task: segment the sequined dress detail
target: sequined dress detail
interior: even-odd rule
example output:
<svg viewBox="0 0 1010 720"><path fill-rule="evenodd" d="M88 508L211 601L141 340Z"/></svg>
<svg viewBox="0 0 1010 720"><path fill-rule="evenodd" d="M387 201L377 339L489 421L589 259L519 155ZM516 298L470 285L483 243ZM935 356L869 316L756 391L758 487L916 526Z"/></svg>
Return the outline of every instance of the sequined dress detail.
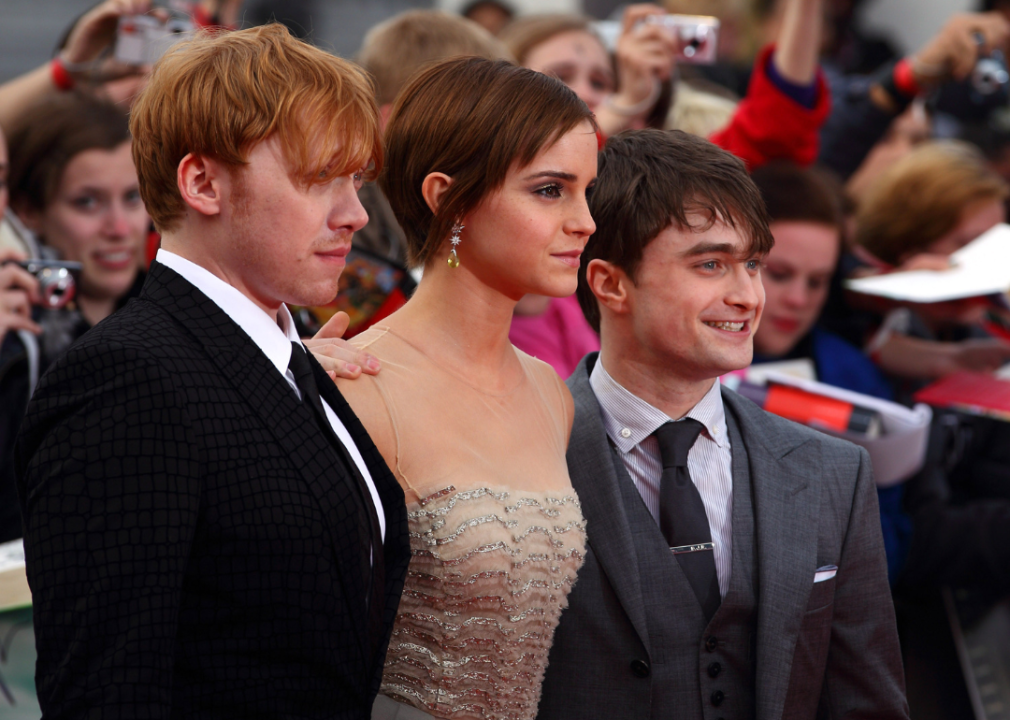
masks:
<svg viewBox="0 0 1010 720"><path fill-rule="evenodd" d="M383 369L374 381L388 413L397 448L396 475L406 490L412 558L387 654L381 693L443 719L533 720L536 716L544 671L555 629L585 554L585 523L568 475L565 454L569 419L560 380L550 367L517 351L524 378L506 394L492 395L460 383L387 328L373 328L353 341L379 358Z"/></svg>

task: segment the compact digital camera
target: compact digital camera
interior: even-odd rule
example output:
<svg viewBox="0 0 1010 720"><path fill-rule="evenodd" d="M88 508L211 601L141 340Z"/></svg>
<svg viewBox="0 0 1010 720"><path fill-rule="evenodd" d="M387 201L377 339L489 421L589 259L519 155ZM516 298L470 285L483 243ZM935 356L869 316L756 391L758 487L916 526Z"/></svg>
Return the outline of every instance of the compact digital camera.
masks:
<svg viewBox="0 0 1010 720"><path fill-rule="evenodd" d="M980 57L976 63L971 75L971 83L973 92L979 100L998 97L1000 105L1006 102L1010 83L1010 77L1003 53L996 48L987 56Z"/></svg>
<svg viewBox="0 0 1010 720"><path fill-rule="evenodd" d="M77 281L82 268L81 263L60 261L32 259L16 263L35 276L39 284L39 293L41 297L41 305L46 308L53 309L61 308L73 299L76 293Z"/></svg>
<svg viewBox="0 0 1010 720"><path fill-rule="evenodd" d="M193 35L193 24L188 17L174 15L165 20L149 15L122 16L118 22L115 56L117 60L132 65L149 65L154 63L174 44Z"/></svg>
<svg viewBox="0 0 1010 720"><path fill-rule="evenodd" d="M677 61L692 64L713 64L717 58L717 43L720 25L719 18L708 16L682 15L670 14L668 15L650 15L638 25L643 23L660 25L678 42L678 49ZM619 21L597 21L592 23L592 27L610 53L614 51L623 26Z"/></svg>
<svg viewBox="0 0 1010 720"><path fill-rule="evenodd" d="M643 22L647 24L659 25L668 31L678 44L678 61L693 64L714 64L717 58L717 45L720 23L718 17L669 14L667 15L650 15Z"/></svg>

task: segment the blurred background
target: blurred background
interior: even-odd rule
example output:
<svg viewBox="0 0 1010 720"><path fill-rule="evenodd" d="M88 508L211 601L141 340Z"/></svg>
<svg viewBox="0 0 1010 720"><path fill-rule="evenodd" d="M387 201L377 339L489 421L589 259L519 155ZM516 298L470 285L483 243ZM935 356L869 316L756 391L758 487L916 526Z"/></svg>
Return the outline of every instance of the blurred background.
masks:
<svg viewBox="0 0 1010 720"><path fill-rule="evenodd" d="M246 0L240 12L246 24L257 24L275 13L277 19L302 28L304 35L320 46L349 58L357 51L366 30L381 20L405 9L434 7L455 11L469 3L461 0L272 0ZM55 41L67 27L69 19L83 13L95 3L90 0L3 0L3 21L0 25L0 83L40 65L52 57ZM909 52L920 46L941 28L946 18L955 12L978 9L978 3L971 0L864 0L858 9L860 24L868 33L888 38L900 53ZM510 3L519 13L580 11L599 18L606 18L623 6L621 2L610 0L514 0ZM841 5L853 4L852 0L842 0Z"/></svg>

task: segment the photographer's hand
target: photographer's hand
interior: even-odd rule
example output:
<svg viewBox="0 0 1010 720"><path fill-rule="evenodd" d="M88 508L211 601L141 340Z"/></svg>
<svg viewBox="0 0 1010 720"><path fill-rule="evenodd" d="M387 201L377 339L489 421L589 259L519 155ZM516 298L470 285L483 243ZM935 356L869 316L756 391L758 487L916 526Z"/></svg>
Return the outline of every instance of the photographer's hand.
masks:
<svg viewBox="0 0 1010 720"><path fill-rule="evenodd" d="M627 7L623 15L621 34L618 38L615 53L619 89L597 111L597 120L605 136L609 136L634 125L635 121L647 118L659 96L660 83L668 79L673 72L677 50L677 44L668 31L656 24L639 24L651 15L662 15L666 13L661 7L649 4L635 4ZM652 103L647 102L650 97L654 98Z"/></svg>
<svg viewBox="0 0 1010 720"><path fill-rule="evenodd" d="M64 60L71 65L83 64L96 60L104 50L114 43L118 22L120 17L147 13L151 8L151 0L106 0L82 16L72 29L61 53Z"/></svg>
<svg viewBox="0 0 1010 720"><path fill-rule="evenodd" d="M0 250L0 343L4 339L8 331L24 329L37 335L43 330L31 318L31 305L39 300L37 279L15 263L25 259L23 255L12 250Z"/></svg>
<svg viewBox="0 0 1010 720"><path fill-rule="evenodd" d="M933 86L949 80L962 80L970 74L981 55L987 55L995 49L1006 50L1010 39L1010 22L999 12L956 14L950 17L939 33L911 58L911 68L916 81L922 86ZM979 36L982 41L980 46L978 40Z"/></svg>
<svg viewBox="0 0 1010 720"><path fill-rule="evenodd" d="M342 338L349 324L349 316L342 311L337 313L310 339L306 339L302 342L313 354L332 379L339 377L350 379L358 378L362 372L372 375L378 374L380 367L378 359L366 352L359 350Z"/></svg>
<svg viewBox="0 0 1010 720"><path fill-rule="evenodd" d="M84 82L100 84L110 80L127 77L142 77L150 71L150 67L125 65L110 57L98 62L102 52L114 42L119 16L149 12L152 0L106 0L81 17L71 29L58 60L71 86ZM68 86L57 86L52 61L0 85L0 126L9 132L16 127L18 120L28 109L65 90ZM167 17L163 10L150 11L160 17Z"/></svg>

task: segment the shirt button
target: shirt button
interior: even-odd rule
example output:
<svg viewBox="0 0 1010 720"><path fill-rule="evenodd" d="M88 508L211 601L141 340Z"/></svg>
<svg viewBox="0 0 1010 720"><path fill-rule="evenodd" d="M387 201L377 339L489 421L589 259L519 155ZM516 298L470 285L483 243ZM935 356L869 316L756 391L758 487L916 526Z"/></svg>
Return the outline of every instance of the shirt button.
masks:
<svg viewBox="0 0 1010 720"><path fill-rule="evenodd" d="M721 664L718 662L713 662L708 665L707 672L710 678L716 678L720 674L721 670Z"/></svg>
<svg viewBox="0 0 1010 720"><path fill-rule="evenodd" d="M705 641L704 648L709 652L713 652L717 649L718 642L717 638L714 636L709 636Z"/></svg>
<svg viewBox="0 0 1010 720"><path fill-rule="evenodd" d="M622 437L626 439L630 437L631 433L630 429L626 428L622 428L620 432L621 437Z"/></svg>
<svg viewBox="0 0 1010 720"><path fill-rule="evenodd" d="M717 690L711 694L710 700L712 705L717 707L722 704L725 698L724 692Z"/></svg>
<svg viewBox="0 0 1010 720"><path fill-rule="evenodd" d="M718 428L714 428L716 429L713 429L712 433L714 436L718 436L720 432Z"/></svg>

